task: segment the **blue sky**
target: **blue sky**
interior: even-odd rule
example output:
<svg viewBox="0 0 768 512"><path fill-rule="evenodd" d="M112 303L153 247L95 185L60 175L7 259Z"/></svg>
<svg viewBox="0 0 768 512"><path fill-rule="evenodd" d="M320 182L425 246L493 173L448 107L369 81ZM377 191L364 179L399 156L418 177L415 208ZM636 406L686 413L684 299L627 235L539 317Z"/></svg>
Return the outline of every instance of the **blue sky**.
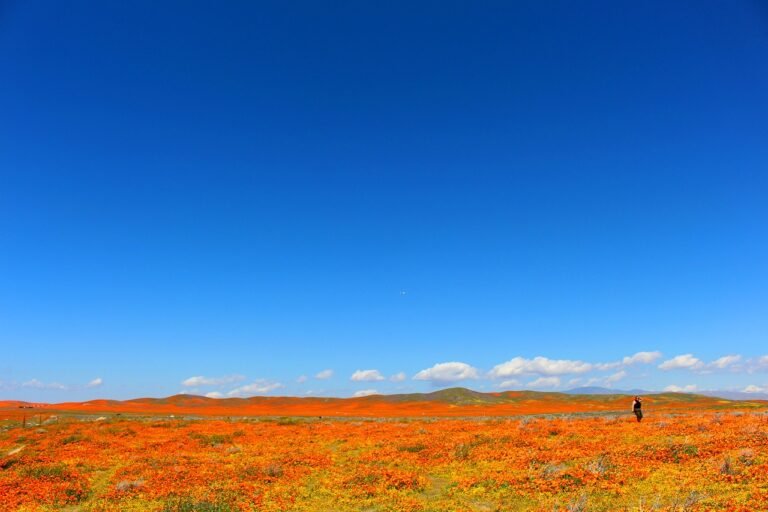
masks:
<svg viewBox="0 0 768 512"><path fill-rule="evenodd" d="M170 395L181 391L218 396L264 394L349 396L369 392L427 391L456 384L478 389L561 389L588 384L651 389L768 389L768 66L768 11L758 1L635 2L301 2L9 2L0 6L0 398L52 401Z"/></svg>

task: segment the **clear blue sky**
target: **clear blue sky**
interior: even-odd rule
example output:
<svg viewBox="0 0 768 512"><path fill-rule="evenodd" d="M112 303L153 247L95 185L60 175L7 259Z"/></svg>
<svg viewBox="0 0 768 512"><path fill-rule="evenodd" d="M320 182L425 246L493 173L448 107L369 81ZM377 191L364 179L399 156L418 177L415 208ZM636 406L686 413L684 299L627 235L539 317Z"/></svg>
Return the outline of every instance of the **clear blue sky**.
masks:
<svg viewBox="0 0 768 512"><path fill-rule="evenodd" d="M0 397L43 401L192 393L350 396L356 392L426 391L453 384L484 390L519 388L560 389L586 384L663 389L668 386L731 389L768 386L768 308L768 8L760 1L604 2L196 2L25 1L0 2Z"/></svg>

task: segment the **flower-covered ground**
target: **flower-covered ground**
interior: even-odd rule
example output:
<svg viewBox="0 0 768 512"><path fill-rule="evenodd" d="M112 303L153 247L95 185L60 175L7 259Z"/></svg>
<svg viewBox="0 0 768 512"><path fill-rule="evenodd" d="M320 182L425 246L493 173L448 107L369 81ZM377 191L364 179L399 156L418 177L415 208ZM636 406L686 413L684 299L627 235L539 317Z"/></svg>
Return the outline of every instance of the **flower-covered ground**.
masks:
<svg viewBox="0 0 768 512"><path fill-rule="evenodd" d="M7 422L0 432L0 509L26 511L49 510L266 511L430 511L561 510L565 511L736 510L751 511L768 509L768 415L760 411L654 414L638 425L631 415L565 416L478 419L384 419L340 420L285 418L230 420L133 419L113 417L107 419L39 418L23 427L19 422Z"/></svg>

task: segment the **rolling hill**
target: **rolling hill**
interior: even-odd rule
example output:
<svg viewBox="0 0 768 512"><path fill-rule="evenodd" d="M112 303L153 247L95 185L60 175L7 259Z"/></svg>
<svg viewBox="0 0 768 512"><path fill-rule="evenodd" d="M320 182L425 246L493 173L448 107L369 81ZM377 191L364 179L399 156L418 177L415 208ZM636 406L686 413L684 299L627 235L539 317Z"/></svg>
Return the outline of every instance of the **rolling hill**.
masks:
<svg viewBox="0 0 768 512"><path fill-rule="evenodd" d="M429 393L378 395L355 398L290 397L210 398L201 396L180 394L164 398L140 398L129 400L98 400L52 404L35 404L18 401L0 401L0 417L17 417L42 414L131 415L166 416L303 416L348 417L455 417L508 416L531 414L629 412L631 397L624 394L572 394L555 392L515 391L484 393L462 388L449 388ZM724 409L733 408L748 409L768 407L767 401L738 401L700 395L676 393L645 394L644 409L649 412L700 409Z"/></svg>

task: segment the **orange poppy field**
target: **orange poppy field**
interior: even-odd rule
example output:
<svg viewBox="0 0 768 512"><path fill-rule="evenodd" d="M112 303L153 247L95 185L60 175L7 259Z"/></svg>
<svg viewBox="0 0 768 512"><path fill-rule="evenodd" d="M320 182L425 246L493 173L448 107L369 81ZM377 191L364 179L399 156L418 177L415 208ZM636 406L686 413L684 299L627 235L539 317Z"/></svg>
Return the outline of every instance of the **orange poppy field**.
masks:
<svg viewBox="0 0 768 512"><path fill-rule="evenodd" d="M648 396L646 419L638 424L628 410L603 411L598 407L587 413L527 414L520 408L517 415L401 417L371 415L366 417L270 416L250 417L145 415L109 412L99 416L63 412L64 406L33 408L6 403L0 414L0 506L3 510L134 511L487 511L532 510L537 511L768 510L768 414L762 403L708 402L709 407L684 407L691 399L656 407ZM467 405L452 408L467 413Z"/></svg>

